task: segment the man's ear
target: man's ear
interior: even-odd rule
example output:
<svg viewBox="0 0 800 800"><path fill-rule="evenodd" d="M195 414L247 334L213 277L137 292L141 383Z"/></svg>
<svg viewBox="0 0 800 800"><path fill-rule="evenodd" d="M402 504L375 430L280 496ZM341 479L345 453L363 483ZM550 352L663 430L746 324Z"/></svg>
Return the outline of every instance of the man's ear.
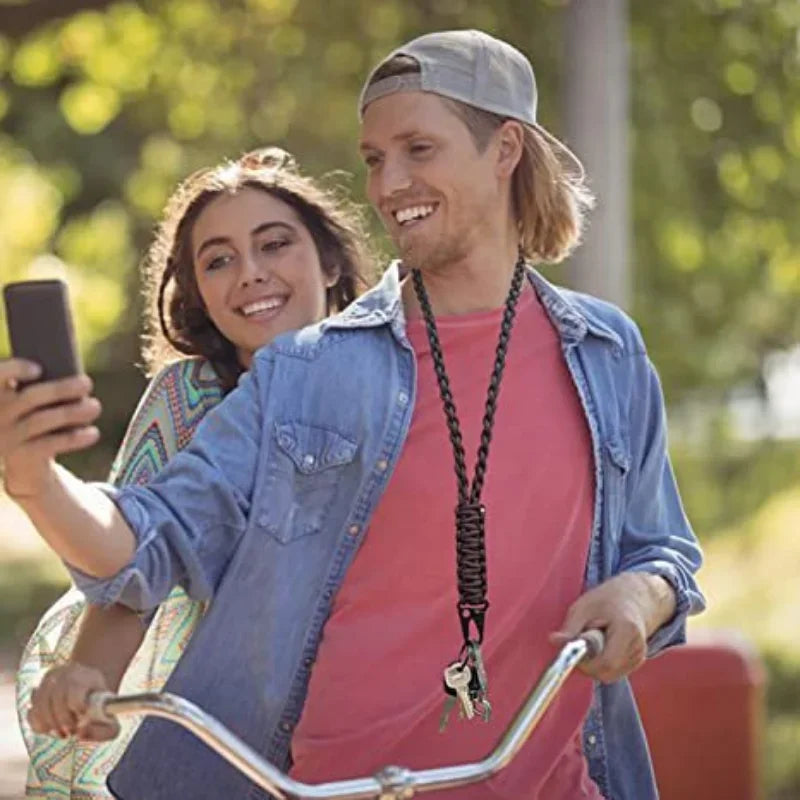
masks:
<svg viewBox="0 0 800 800"><path fill-rule="evenodd" d="M496 166L498 178L510 179L520 160L522 155L524 135L522 124L514 120L505 120L495 133L496 151Z"/></svg>

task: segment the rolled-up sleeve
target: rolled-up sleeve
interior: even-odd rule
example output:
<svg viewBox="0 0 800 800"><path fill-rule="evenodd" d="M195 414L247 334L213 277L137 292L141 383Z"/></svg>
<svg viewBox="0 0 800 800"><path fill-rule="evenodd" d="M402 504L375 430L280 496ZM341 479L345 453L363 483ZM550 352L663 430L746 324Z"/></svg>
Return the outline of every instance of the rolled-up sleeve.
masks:
<svg viewBox="0 0 800 800"><path fill-rule="evenodd" d="M648 655L653 656L665 648L685 641L687 616L704 610L705 600L694 577L702 562L702 552L683 508L667 450L666 419L663 396L658 375L645 353L635 356L635 396L631 398L629 419L632 456L626 487L626 503L621 536L618 572L644 572L663 577L675 592L676 610L672 618L650 637Z"/></svg>
<svg viewBox="0 0 800 800"><path fill-rule="evenodd" d="M247 526L262 437L262 402L266 394L272 367L271 354L262 352L254 361L251 371L242 377L237 388L206 416L189 445L174 457L149 485L120 488L104 485L99 486L116 504L136 537L137 545L132 560L115 575L99 580L70 567L73 580L91 602L104 605L117 602L143 613L153 609L167 597L174 586L181 585L193 599L206 600L213 594Z"/></svg>

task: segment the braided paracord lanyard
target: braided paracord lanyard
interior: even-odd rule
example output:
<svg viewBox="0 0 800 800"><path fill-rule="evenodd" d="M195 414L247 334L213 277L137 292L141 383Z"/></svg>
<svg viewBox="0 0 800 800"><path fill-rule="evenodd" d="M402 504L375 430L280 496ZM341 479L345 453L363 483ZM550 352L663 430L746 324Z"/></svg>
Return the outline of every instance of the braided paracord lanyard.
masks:
<svg viewBox="0 0 800 800"><path fill-rule="evenodd" d="M425 321L436 375L452 444L458 489L458 503L456 509L456 540L458 599L457 609L463 637L462 655L471 644L480 645L483 641L485 616L488 609L485 534L485 508L481 503L481 494L483 487L495 413L508 345L525 273L525 264L521 253L516 264L505 306L494 364L489 384L480 440L472 485L468 481L462 434L446 370L436 324L420 272L416 269L412 271L412 281ZM474 637L470 629L470 623L474 624Z"/></svg>

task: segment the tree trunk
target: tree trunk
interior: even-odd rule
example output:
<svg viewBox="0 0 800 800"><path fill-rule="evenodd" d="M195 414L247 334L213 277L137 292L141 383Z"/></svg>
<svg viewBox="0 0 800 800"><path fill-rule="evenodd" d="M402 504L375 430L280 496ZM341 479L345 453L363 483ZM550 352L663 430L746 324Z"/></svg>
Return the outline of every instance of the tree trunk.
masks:
<svg viewBox="0 0 800 800"><path fill-rule="evenodd" d="M626 0L572 0L566 10L565 29L565 128L568 142L585 164L591 188L598 199L582 244L567 266L568 282L575 288L609 300L623 307L628 306L630 301L629 252L629 202L630 170L628 154L628 57Z"/></svg>

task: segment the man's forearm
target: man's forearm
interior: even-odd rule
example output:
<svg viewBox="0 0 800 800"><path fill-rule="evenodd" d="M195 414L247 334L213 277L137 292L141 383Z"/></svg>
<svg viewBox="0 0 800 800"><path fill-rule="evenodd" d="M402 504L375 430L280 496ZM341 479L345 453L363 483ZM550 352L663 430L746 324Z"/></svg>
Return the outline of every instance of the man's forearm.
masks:
<svg viewBox="0 0 800 800"><path fill-rule="evenodd" d="M560 643L575 637L588 628L597 627L604 629L606 634L606 646L601 655L582 665L581 669L592 677L605 683L611 683L629 674L643 662L646 656L650 637L674 617L677 606L677 599L671 584L659 575L640 571L627 571L614 576L580 596L570 608L560 631L553 633L553 642Z"/></svg>
<svg viewBox="0 0 800 800"><path fill-rule="evenodd" d="M637 599L643 612L648 638L666 623L670 621L675 614L677 603L674 589L668 581L659 575L642 572L628 573L634 578L636 587Z"/></svg>
<svg viewBox="0 0 800 800"><path fill-rule="evenodd" d="M81 481L66 470L55 466L42 490L31 496L13 496L14 500L23 508L41 535L59 556L72 566L94 577L105 578L112 576L130 561L136 549L135 536L114 503L100 490Z"/></svg>

